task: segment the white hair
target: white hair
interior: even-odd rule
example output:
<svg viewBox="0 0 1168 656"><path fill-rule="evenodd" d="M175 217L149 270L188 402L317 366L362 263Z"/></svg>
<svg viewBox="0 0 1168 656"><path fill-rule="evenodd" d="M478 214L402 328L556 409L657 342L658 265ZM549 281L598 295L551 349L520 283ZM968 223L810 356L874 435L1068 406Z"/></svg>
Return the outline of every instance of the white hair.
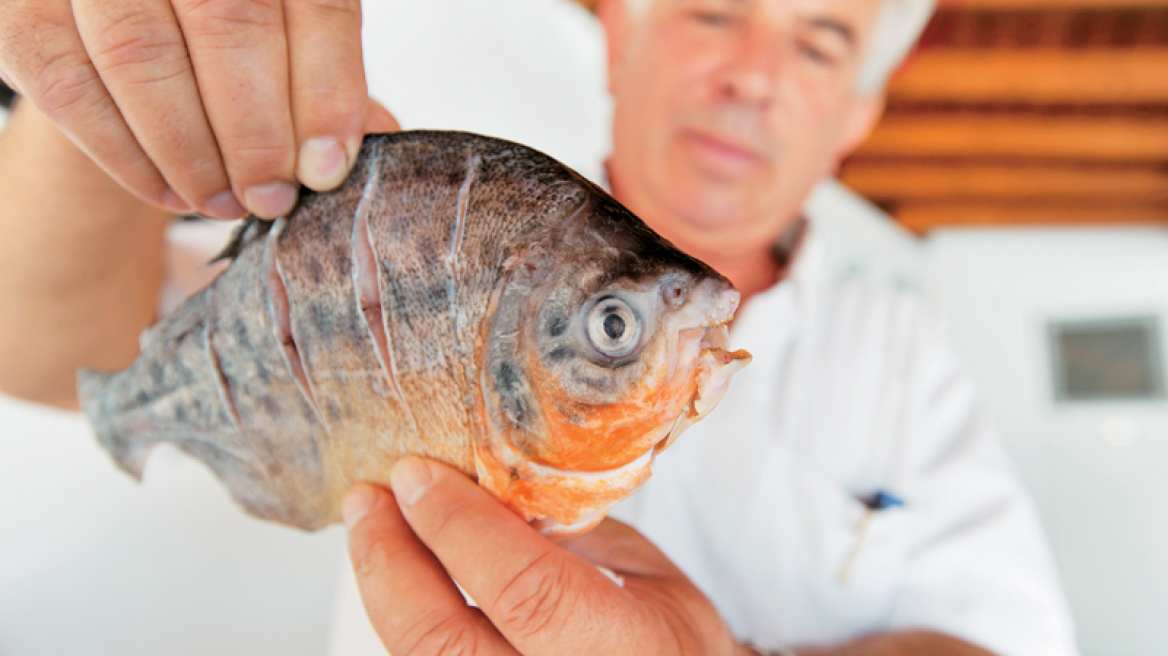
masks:
<svg viewBox="0 0 1168 656"><path fill-rule="evenodd" d="M931 16L937 0L882 0L882 4L876 19L866 53L856 80L856 91L863 94L877 93L883 90L890 76L909 53ZM623 0L635 16L646 12L655 0Z"/></svg>

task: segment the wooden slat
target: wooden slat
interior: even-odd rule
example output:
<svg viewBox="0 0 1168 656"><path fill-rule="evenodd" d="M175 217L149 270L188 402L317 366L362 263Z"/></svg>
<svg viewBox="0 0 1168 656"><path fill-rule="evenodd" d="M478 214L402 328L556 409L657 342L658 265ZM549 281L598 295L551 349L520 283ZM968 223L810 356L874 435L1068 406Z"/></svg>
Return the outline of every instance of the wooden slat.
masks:
<svg viewBox="0 0 1168 656"><path fill-rule="evenodd" d="M1060 117L960 114L953 115L937 114L925 115L897 114L887 116L857 152L859 156L884 157L1006 157L1113 162L1162 162L1168 152L1168 118L1126 117L1093 118L1089 117Z"/></svg>
<svg viewBox="0 0 1168 656"><path fill-rule="evenodd" d="M1103 104L1168 103L1168 48L1074 49L932 49L921 52L889 85L889 97L893 100L981 103L996 102Z"/></svg>
<svg viewBox="0 0 1168 656"><path fill-rule="evenodd" d="M843 168L839 179L863 196L878 200L977 199L993 198L1005 200L1042 199L1168 202L1168 171L1159 166L1119 167L1038 165L1015 165L998 163L942 162L902 162L883 160L851 160Z"/></svg>
<svg viewBox="0 0 1168 656"><path fill-rule="evenodd" d="M1108 204L996 203L992 202L970 203L906 203L893 211L896 220L919 235L940 227L1032 225L1094 225L1159 224L1168 228L1168 204Z"/></svg>

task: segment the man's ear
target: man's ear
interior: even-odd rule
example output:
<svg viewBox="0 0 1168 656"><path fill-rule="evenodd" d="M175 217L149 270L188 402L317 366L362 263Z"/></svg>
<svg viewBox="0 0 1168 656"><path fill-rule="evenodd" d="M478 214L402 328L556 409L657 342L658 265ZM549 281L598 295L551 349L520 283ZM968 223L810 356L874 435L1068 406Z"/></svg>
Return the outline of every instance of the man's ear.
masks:
<svg viewBox="0 0 1168 656"><path fill-rule="evenodd" d="M835 168L837 169L844 159L854 151L870 134L882 116L885 106L885 97L883 93L872 93L856 96L847 116L837 144L835 156Z"/></svg>
<svg viewBox="0 0 1168 656"><path fill-rule="evenodd" d="M627 0L600 0L596 7L596 13L605 31L608 80L608 89L610 93L615 93L614 86L621 63L623 59L625 47L631 27L632 19L628 5Z"/></svg>

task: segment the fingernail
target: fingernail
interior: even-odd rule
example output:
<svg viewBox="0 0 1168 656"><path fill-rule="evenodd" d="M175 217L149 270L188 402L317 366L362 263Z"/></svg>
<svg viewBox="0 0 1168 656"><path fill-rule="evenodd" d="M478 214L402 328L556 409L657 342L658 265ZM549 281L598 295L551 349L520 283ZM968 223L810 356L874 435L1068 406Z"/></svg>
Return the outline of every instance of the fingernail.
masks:
<svg viewBox="0 0 1168 656"><path fill-rule="evenodd" d="M168 189L163 192L161 199L161 203L167 210L175 214L188 214L192 211L192 207L187 203L172 190Z"/></svg>
<svg viewBox="0 0 1168 656"><path fill-rule="evenodd" d="M237 219L246 215L247 211L238 201L230 190L219 193L204 203L203 210L209 215L215 218L224 219Z"/></svg>
<svg viewBox="0 0 1168 656"><path fill-rule="evenodd" d="M341 510L343 522L347 530L350 530L366 516L376 501L376 491L369 485L358 485L347 492L342 499Z"/></svg>
<svg viewBox="0 0 1168 656"><path fill-rule="evenodd" d="M244 203L250 212L264 218L273 218L284 215L291 211L297 201L298 191L293 185L282 181L249 187L244 190Z"/></svg>
<svg viewBox="0 0 1168 656"><path fill-rule="evenodd" d="M390 481L391 487L399 503L406 506L412 506L422 497L432 483L432 479L429 469L425 463L417 458L408 457L398 461L390 471Z"/></svg>
<svg viewBox="0 0 1168 656"><path fill-rule="evenodd" d="M297 177L306 186L317 191L324 191L335 188L345 179L349 159L345 150L337 139L330 137L317 137L306 140L300 149L297 164Z"/></svg>

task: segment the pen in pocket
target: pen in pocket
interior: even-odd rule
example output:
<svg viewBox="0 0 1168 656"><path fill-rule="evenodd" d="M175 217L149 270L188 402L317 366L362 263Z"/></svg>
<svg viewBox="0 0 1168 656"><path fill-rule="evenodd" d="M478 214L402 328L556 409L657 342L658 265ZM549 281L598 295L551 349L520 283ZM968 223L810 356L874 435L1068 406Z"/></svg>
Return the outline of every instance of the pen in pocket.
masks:
<svg viewBox="0 0 1168 656"><path fill-rule="evenodd" d="M865 505L864 511L857 525L854 545L845 560L838 579L841 584L847 583L850 578L854 565L863 545L872 517L876 512L890 508L904 506L904 501L893 494L881 490L858 499Z"/></svg>

